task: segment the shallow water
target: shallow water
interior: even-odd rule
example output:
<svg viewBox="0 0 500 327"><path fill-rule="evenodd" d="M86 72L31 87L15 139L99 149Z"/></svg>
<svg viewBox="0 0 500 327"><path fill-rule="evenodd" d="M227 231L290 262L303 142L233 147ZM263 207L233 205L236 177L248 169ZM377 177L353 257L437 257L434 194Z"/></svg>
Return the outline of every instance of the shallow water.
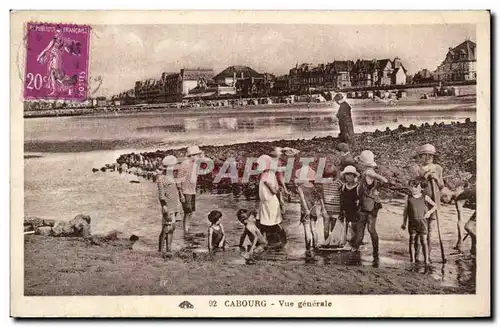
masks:
<svg viewBox="0 0 500 327"><path fill-rule="evenodd" d="M92 218L93 233L105 233L115 230L123 231L127 237L132 234L137 234L140 238L136 248L142 251L155 252L157 247L157 239L161 226L161 216L154 183L131 175L114 172L100 173L92 173L91 168L109 161L116 154L112 152L90 152L82 154L47 154L42 158L25 159L25 211L27 215L60 220L68 220L80 213L89 214ZM380 265L398 267L416 272L427 273L446 285L457 286L472 279L472 263L454 261L459 257L450 257L449 262L442 271L441 267L439 247L436 234L431 257L435 263L432 272L423 272L423 267L412 267L408 262L407 246L408 234L400 229L403 208L401 201L385 202L379 214L377 226L380 239ZM245 258L239 253L237 246L243 227L236 219L236 211L241 208L252 209L257 207L257 202L240 199L234 199L232 195L217 195L203 194L197 196L197 209L192 224L194 233L203 235L186 244L182 239L182 222L177 223L173 248L176 252L190 245L192 251L202 254L206 252L207 214L214 209L222 211L224 215L222 222L226 231L229 248L223 259L235 264L246 264ZM277 262L290 262L298 264L305 264L303 227L299 222L299 203L290 203L287 207L287 211L283 225L287 232L289 241L285 251L276 250L262 253L260 259L270 263ZM360 254L348 252L339 253L327 252L318 255L317 265L372 265L370 235L366 233L364 240L365 244ZM440 215L441 227L446 253L451 253L456 240L456 217L454 207L444 206ZM317 223L319 241L323 243L322 220ZM470 246L469 239L464 244L466 250ZM138 179L141 183L129 183Z"/></svg>
<svg viewBox="0 0 500 327"><path fill-rule="evenodd" d="M71 220L76 214L84 213L91 216L93 233L106 233L113 230L123 231L127 237L135 233L141 240L136 244L138 250L155 252L161 221L160 207L157 199L156 188L152 182L127 174L92 172L92 168L101 167L133 149L64 153L25 153L25 215L61 220ZM28 142L33 140L58 141L81 139L116 139L126 137L132 140L147 137L153 138L164 149L174 146L184 146L196 143L208 145L260 140L308 138L330 135L337 127L330 115L305 114L292 117L271 117L175 118L155 114L108 118L97 117L43 118L25 120L25 137ZM380 239L380 265L398 267L414 273L427 273L445 285L456 286L467 284L474 278L475 268L472 261L464 260L458 256L450 256L448 262L443 268L440 263L440 253L436 234L432 252L433 270L425 272L421 266L411 266L408 262L408 234L400 229L403 208L400 201L384 202L384 208L380 211L377 226ZM221 259L237 264L247 263L237 247L243 227L236 219L236 211L241 208L254 209L258 203L241 199L234 199L232 195L212 195L205 194L197 196L197 209L193 222L193 232L206 234L208 226L207 214L216 207L224 213L223 222L227 234L229 249L223 256L217 254ZM475 121L475 112L465 111L431 112L402 118L392 114L364 116L356 117L356 131L383 129L387 126L416 124L462 120L469 118ZM299 224L299 205L291 202L288 206L284 224L289 241L285 251L269 251L262 254L260 260L265 260L270 264L282 262L305 264L303 227ZM320 253L316 265L372 265L370 236L366 234L364 239L365 245L360 253ZM452 253L456 240L456 215L453 207L443 206L440 218L446 253ZM182 223L178 223L175 235L174 250L180 250L189 245L194 248L189 251L206 255L206 240L203 235L186 244L182 239ZM322 220L317 225L320 244L323 240ZM465 242L464 248L468 250L470 239Z"/></svg>
<svg viewBox="0 0 500 327"><path fill-rule="evenodd" d="M164 147L180 147L193 144L218 145L239 142L320 137L330 135L337 135L339 130L333 112L323 111L317 112L287 112L253 115L248 116L241 113L234 112L223 117L206 115L202 117L181 117L157 113L122 114L114 116L40 118L25 119L25 142L29 144L40 142L65 142L84 141L91 142L96 140L109 142L119 140L133 147L135 142L140 145L140 141L147 140ZM464 121L467 117L475 121L475 110L465 109L448 110L444 112L434 111L405 112L397 111L360 112L353 111L355 132L373 131L377 129L394 128L401 124L405 125L438 122ZM97 145L91 150L99 150Z"/></svg>

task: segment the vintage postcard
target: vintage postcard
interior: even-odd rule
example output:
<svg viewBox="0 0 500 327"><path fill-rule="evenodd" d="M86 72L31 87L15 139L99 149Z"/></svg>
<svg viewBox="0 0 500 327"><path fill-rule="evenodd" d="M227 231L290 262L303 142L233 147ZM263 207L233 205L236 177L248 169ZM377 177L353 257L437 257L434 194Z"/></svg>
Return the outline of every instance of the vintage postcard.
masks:
<svg viewBox="0 0 500 327"><path fill-rule="evenodd" d="M11 315L17 317L490 317L490 16L488 11L430 12L145 11L11 11Z"/></svg>

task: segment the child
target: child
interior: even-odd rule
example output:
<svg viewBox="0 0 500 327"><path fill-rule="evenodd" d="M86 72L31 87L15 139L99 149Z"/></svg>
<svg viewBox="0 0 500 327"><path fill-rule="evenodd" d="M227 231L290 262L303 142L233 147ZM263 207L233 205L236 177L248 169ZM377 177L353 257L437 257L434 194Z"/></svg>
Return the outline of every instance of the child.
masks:
<svg viewBox="0 0 500 327"><path fill-rule="evenodd" d="M257 226L250 220L250 216L254 215L255 217L256 213L249 213L248 210L243 209L239 209L237 213L237 218L245 227L244 231L240 238L239 247L242 250L246 250L243 246L245 240L247 236L251 244L250 248L248 250L249 256L249 260L253 260L253 254L256 249L260 252L264 249L267 244L267 241Z"/></svg>
<svg viewBox="0 0 500 327"><path fill-rule="evenodd" d="M355 225L357 223L358 217L357 211L359 198L358 197L358 191L357 189L359 184L357 181L359 174L354 166L348 166L345 167L341 173L341 177L346 181L341 190L340 199L340 207L341 213L345 218L348 225L348 229L346 229L346 233L350 230L351 238L346 240L350 243L356 240ZM353 249L349 244L346 248Z"/></svg>
<svg viewBox="0 0 500 327"><path fill-rule="evenodd" d="M295 174L296 178L295 182L297 186L297 190L300 198L301 212L301 222L304 228L306 247L306 260L311 261L315 260L314 250L316 249L318 242L317 230L316 226L321 197L314 183L315 177L315 172L308 166L297 170Z"/></svg>
<svg viewBox="0 0 500 327"><path fill-rule="evenodd" d="M462 253L462 244L464 239L462 239L462 230L461 228L463 212L463 208L467 208L474 211L471 217L464 227L466 231L471 238L471 251L470 249L471 256L475 256L476 252L476 192L475 188L465 188L462 186L453 191L451 191L445 187L442 191L442 198L443 202L448 203L454 201L457 213L457 220L458 238L455 249Z"/></svg>
<svg viewBox="0 0 500 327"><path fill-rule="evenodd" d="M177 157L170 155L163 159L161 169L162 173L157 178L156 182L158 190L158 195L161 206L162 216L162 230L159 237L158 251L165 255L170 255L173 236L175 229L175 223L180 214L181 208L181 204L179 198L179 192L176 185L174 177L174 172L177 167ZM166 251L163 251L163 244L166 243Z"/></svg>
<svg viewBox="0 0 500 327"><path fill-rule="evenodd" d="M434 163L436 152L435 147L431 144L425 144L417 149L418 164L417 168L416 177L422 177L428 181L427 186L424 188L423 193L429 196L437 204L437 210L427 220L427 240L429 252L429 258L431 251L431 235L433 230L433 226L440 208L440 190L444 188L443 173L443 168L439 165Z"/></svg>
<svg viewBox="0 0 500 327"><path fill-rule="evenodd" d="M401 227L404 231L406 228L408 220L409 222L408 230L410 235L409 244L410 260L412 264L418 261L418 252L419 244L421 245L423 252L425 266L429 264L429 257L428 248L426 240L427 230L427 225L426 220L437 210L437 206L428 195L422 194L422 188L427 186L427 182L423 179L412 179L409 183L411 190L411 194L407 199L406 207L403 214L403 223ZM427 210L427 206L431 206L431 210Z"/></svg>
<svg viewBox="0 0 500 327"><path fill-rule="evenodd" d="M341 181L338 177L337 170L330 164L325 171L324 178L331 178L328 183L322 183L321 197L320 201L324 223L324 239L327 240L331 232L334 228L337 220L341 214L340 209L340 192L343 185Z"/></svg>
<svg viewBox="0 0 500 327"><path fill-rule="evenodd" d="M336 149L339 153L341 158L340 161L340 169L344 169L347 166L354 166L355 162L349 148L349 145L345 143L341 143L337 144Z"/></svg>
<svg viewBox="0 0 500 327"><path fill-rule="evenodd" d="M365 227L367 226L371 237L373 251L374 265L377 266L379 262L379 241L376 229L376 221L379 209L382 207L380 198L378 192L381 183L385 183L389 182L386 178L376 173L373 168L377 166L374 160L374 154L368 150L364 150L355 159L359 168L362 169L360 181L358 188L359 207L358 210L358 221L356 225L356 238L354 244L354 250L358 251L364 236Z"/></svg>
<svg viewBox="0 0 500 327"><path fill-rule="evenodd" d="M211 224L208 230L208 245L209 253L213 253L215 251L219 249L225 250L225 234L223 226L220 222L222 215L221 211L213 210L208 214L208 219Z"/></svg>

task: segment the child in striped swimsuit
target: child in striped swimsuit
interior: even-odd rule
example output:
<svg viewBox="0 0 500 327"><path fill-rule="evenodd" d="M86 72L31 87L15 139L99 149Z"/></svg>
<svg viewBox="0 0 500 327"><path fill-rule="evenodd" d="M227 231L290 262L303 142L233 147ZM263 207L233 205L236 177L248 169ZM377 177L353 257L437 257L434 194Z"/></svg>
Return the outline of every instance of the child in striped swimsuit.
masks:
<svg viewBox="0 0 500 327"><path fill-rule="evenodd" d="M330 165L325 169L324 176L326 178L330 178L330 181L326 183L322 183L321 202L321 206L324 224L324 239L327 240L331 231L334 229L337 219L339 219L341 213L340 208L340 193L343 186L342 181L338 177L338 173L334 166Z"/></svg>

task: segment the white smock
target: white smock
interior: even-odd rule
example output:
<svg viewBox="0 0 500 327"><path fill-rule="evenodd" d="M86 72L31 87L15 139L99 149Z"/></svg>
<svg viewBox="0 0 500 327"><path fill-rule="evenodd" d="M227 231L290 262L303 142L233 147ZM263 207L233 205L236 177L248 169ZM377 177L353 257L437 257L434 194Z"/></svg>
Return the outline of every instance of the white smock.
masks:
<svg viewBox="0 0 500 327"><path fill-rule="evenodd" d="M279 200L276 194L272 194L268 186L263 182L267 182L272 185L276 187L278 184L275 172L267 171L262 174L259 184L259 195L260 201L258 214L261 224L265 226L273 226L281 223L282 219Z"/></svg>

